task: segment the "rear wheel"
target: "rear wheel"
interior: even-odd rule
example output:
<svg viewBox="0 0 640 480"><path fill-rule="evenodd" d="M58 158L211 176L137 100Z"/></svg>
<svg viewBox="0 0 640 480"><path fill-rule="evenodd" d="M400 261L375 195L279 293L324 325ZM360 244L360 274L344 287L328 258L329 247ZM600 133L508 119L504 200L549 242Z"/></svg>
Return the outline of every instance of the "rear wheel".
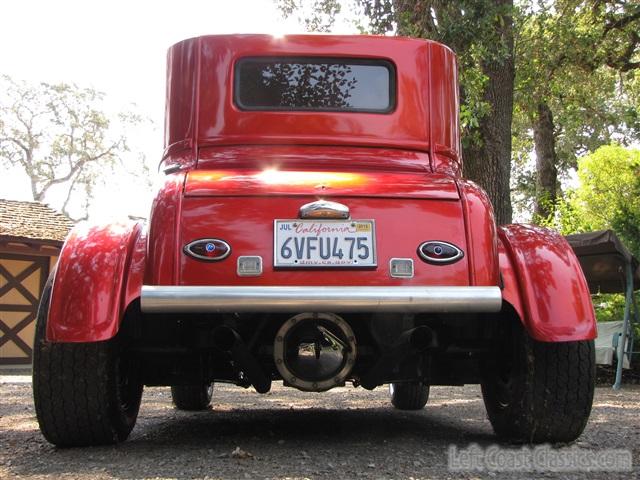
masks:
<svg viewBox="0 0 640 480"><path fill-rule="evenodd" d="M496 434L509 441L533 443L552 442L569 442L578 438L586 426L592 406L595 383L595 350L593 341L560 342L556 343L540 342L529 337L519 323L505 339L504 358L498 359L492 367L488 368L482 383L482 391L488 416Z"/></svg>
<svg viewBox="0 0 640 480"><path fill-rule="evenodd" d="M88 343L51 343L46 341L45 335L52 285L52 274L46 284L37 314L33 364L33 393L37 419L43 435L50 442L61 447L111 444L125 440L135 425L140 404L143 386L136 377L134 368L124 355L118 337L107 341Z"/></svg>
<svg viewBox="0 0 640 480"><path fill-rule="evenodd" d="M171 388L172 400L176 408L180 410L194 411L207 409L211 402L213 390L213 383L209 383L211 384L179 386L172 386Z"/></svg>
<svg viewBox="0 0 640 480"><path fill-rule="evenodd" d="M421 382L409 382L405 383L391 383L389 386L391 402L394 407L401 410L419 410L425 407L428 400L430 388L429 386Z"/></svg>

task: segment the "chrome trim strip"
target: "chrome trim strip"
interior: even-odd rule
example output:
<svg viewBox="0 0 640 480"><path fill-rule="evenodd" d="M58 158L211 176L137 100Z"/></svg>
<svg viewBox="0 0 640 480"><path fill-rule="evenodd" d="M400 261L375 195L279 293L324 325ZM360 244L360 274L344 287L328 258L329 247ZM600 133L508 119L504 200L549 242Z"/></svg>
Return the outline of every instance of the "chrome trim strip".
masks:
<svg viewBox="0 0 640 480"><path fill-rule="evenodd" d="M141 310L148 313L177 312L423 312L448 313L499 312L502 304L502 295L499 287L427 286L423 287L357 287L340 286L330 287L323 286L305 287L270 286L143 286L141 294Z"/></svg>

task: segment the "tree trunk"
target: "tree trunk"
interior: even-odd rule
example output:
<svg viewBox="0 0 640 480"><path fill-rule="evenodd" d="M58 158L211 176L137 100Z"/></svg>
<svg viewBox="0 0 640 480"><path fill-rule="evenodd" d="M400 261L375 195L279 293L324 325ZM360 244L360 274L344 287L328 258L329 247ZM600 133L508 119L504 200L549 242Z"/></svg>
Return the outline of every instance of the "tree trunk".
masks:
<svg viewBox="0 0 640 480"><path fill-rule="evenodd" d="M515 70L513 52L513 21L511 15L503 15L496 23L496 28L500 35L506 49L505 57L483 63L482 68L488 79L483 99L490 105L490 112L479 120L480 145L471 145L463 149L464 168L465 176L478 183L487 193L493 205L498 225L512 222L512 208L510 194L510 180L512 141L511 130L512 125ZM496 5L513 7L513 0L496 0Z"/></svg>
<svg viewBox="0 0 640 480"><path fill-rule="evenodd" d="M537 107L536 117L533 121L533 126L536 161L536 193L534 215L534 221L547 218L554 213L557 196L557 159L555 147L554 126L552 113L549 107L545 102L540 102Z"/></svg>
<svg viewBox="0 0 640 480"><path fill-rule="evenodd" d="M464 176L478 183L487 193L493 205L497 223L502 224L510 223L512 219L512 208L510 194L510 179L512 140L511 131L513 107L514 70L512 57L500 64L494 63L485 66L484 72L489 78L484 96L485 101L490 105L491 111L479 121L480 145L470 145L463 149Z"/></svg>
<svg viewBox="0 0 640 480"><path fill-rule="evenodd" d="M45 190L39 190L37 184L37 178L36 178L32 176L30 179L31 183L31 187L33 200L39 202L43 202L46 192Z"/></svg>
<svg viewBox="0 0 640 480"><path fill-rule="evenodd" d="M463 21L464 12L462 6L451 2L419 0L394 0L393 3L399 35L416 35L443 40L463 57L476 41L491 52L485 56L489 59L480 64L483 72L488 78L484 98L490 108L490 112L479 120L479 127L475 130L480 142L468 142L470 146L463 148L464 171L466 177L477 182L487 193L493 204L497 222L503 224L511 222L512 210L510 195L510 180L512 139L511 132L513 109L514 77L515 77L513 52L514 48L512 11L513 7L513 0L485 0L486 8L484 13L495 25L495 31L487 38L450 36L434 19L433 12L440 9L441 18L447 17L448 25Z"/></svg>

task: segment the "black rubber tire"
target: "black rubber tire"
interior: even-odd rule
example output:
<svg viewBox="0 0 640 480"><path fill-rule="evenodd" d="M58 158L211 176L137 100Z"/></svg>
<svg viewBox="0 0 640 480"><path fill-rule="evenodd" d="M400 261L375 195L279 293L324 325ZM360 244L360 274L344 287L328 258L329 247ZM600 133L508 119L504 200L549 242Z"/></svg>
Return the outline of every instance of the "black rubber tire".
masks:
<svg viewBox="0 0 640 480"><path fill-rule="evenodd" d="M107 341L88 343L51 343L46 341L45 336L52 284L53 273L45 285L37 314L33 363L33 394L37 419L42 433L49 442L61 447L86 446L112 444L125 440L135 425L142 395L143 386L130 375L131 369L126 367L127 361L122 357L117 338Z"/></svg>
<svg viewBox="0 0 640 480"><path fill-rule="evenodd" d="M512 345L505 345L505 357L486 373L481 387L488 416L496 434L505 440L517 443L572 442L580 436L588 421L592 406L595 384L595 350L593 341L581 341L552 343L533 340L519 324L506 338Z"/></svg>
<svg viewBox="0 0 640 480"><path fill-rule="evenodd" d="M428 400L430 389L429 385L419 382L404 382L402 383L391 383L389 386L391 401L392 405L397 409L404 410L420 410L426 405Z"/></svg>
<svg viewBox="0 0 640 480"><path fill-rule="evenodd" d="M210 406L212 397L213 387L213 383L209 384L201 385L173 386L171 388L172 401L174 405L178 410L193 411L205 410Z"/></svg>

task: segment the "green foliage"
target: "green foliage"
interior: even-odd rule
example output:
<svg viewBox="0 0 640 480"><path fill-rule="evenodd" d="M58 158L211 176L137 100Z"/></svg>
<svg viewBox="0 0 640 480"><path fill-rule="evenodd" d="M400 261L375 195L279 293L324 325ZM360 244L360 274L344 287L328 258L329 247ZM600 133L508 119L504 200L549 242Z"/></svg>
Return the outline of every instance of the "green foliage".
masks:
<svg viewBox="0 0 640 480"><path fill-rule="evenodd" d="M591 230L585 224L583 217L583 213L581 209L575 201L576 195L575 189L571 189L558 199L555 206L555 212L546 219L538 219L539 224L556 230L563 235L567 235L575 233L583 233Z"/></svg>
<svg viewBox="0 0 640 480"><path fill-rule="evenodd" d="M628 148L615 144L599 147L596 151L579 159L578 164L577 176L579 183L576 188L569 189L558 203L556 215L544 221L546 225L554 227L564 234L577 233L605 229L613 229L635 256L640 257L640 177L640 150Z"/></svg>
<svg viewBox="0 0 640 480"><path fill-rule="evenodd" d="M592 296L593 304L599 321L611 321L622 320L624 311L625 301L625 296L621 294L596 294Z"/></svg>
<svg viewBox="0 0 640 480"><path fill-rule="evenodd" d="M340 0L279 0L275 3L285 18L296 14L298 23L304 25L306 30L312 32L330 32L335 22L336 17L341 11L342 6Z"/></svg>
<svg viewBox="0 0 640 480"><path fill-rule="evenodd" d="M604 229L610 229L616 232L625 245L636 257L640 258L640 150L627 148L614 144L598 148L595 152L579 159L577 176L579 183L577 187L568 190L558 203L555 214L540 223L558 230L564 235ZM624 311L624 294L599 294L592 297L598 321L622 320ZM640 293L636 293L637 301L640 301Z"/></svg>
<svg viewBox="0 0 640 480"><path fill-rule="evenodd" d="M620 321L624 319L625 297L623 294L596 294L591 296L596 316L598 322L616 321ZM633 324L635 341L640 341L640 324ZM636 304L640 304L640 292L636 292L634 293ZM630 314L632 315L631 319L633 322L633 305Z"/></svg>
<svg viewBox="0 0 640 480"><path fill-rule="evenodd" d="M627 146L640 138L638 115L640 76L638 72L639 60L640 5L632 1L584 0L540 0L534 3L521 1L516 32L516 84L513 132L513 184L520 199L520 211L529 211L536 193L534 178L537 172L528 166L533 145L533 124L540 104L546 104L553 113L556 162L560 180L566 182L579 157L613 141Z"/></svg>
<svg viewBox="0 0 640 480"><path fill-rule="evenodd" d="M469 59L466 59L466 67L460 70L459 78L463 100L460 106L460 123L462 134L462 141L465 146L476 144L480 144L482 140L479 136L478 130L481 119L487 115L491 110L491 105L484 99L484 94L488 81L488 77L482 70L481 66L482 58L478 55L474 55L473 52L469 52Z"/></svg>
<svg viewBox="0 0 640 480"><path fill-rule="evenodd" d="M398 34L435 40L450 46L457 53L460 70L461 109L460 113L463 147L481 146L484 140L478 129L482 121L493 109L486 96L489 80L486 67L490 64L500 65L510 61L513 53L512 37L505 25L510 22L516 13L511 2L491 0L462 0L454 2L443 0L405 0L393 2L395 9L395 24ZM368 0L359 0L364 4Z"/></svg>
<svg viewBox="0 0 640 480"><path fill-rule="evenodd" d="M628 149L618 145L609 145L600 148L593 153L579 159L577 173L580 184L576 189L572 199L577 218L584 230L614 229L629 247L636 243L635 233L638 227L637 218L632 212L640 212L640 150ZM631 248L634 253L639 256L640 250ZM620 229L621 225L627 228Z"/></svg>

